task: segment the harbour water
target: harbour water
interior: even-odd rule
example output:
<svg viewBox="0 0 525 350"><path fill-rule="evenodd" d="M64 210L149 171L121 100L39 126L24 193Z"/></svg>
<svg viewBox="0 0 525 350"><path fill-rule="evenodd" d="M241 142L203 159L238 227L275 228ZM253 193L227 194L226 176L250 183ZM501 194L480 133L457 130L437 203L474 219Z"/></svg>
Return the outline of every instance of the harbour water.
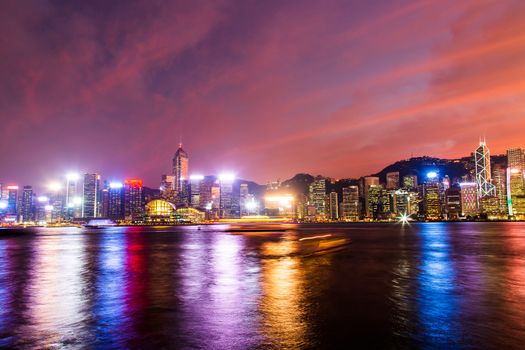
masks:
<svg viewBox="0 0 525 350"><path fill-rule="evenodd" d="M436 348L523 349L525 342L525 223L455 223L302 225L285 232L225 232L223 226L137 227L115 227L97 230L74 228L44 228L12 235L0 230L0 348L53 349L99 348L252 349L344 348ZM339 251L316 255L292 254L300 239L317 235L345 237L352 243Z"/></svg>

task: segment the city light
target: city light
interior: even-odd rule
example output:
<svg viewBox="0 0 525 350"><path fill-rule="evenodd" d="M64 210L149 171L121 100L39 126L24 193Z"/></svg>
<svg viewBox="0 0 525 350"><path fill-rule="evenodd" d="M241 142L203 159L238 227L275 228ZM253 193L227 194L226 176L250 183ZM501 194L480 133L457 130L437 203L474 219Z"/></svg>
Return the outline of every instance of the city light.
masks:
<svg viewBox="0 0 525 350"><path fill-rule="evenodd" d="M8 202L5 200L0 200L0 209L6 209L8 206Z"/></svg>
<svg viewBox="0 0 525 350"><path fill-rule="evenodd" d="M7 190L17 190L20 188L16 185L8 185L7 188Z"/></svg>
<svg viewBox="0 0 525 350"><path fill-rule="evenodd" d="M231 173L220 173L218 177L221 182L233 182L235 179L235 174Z"/></svg>
<svg viewBox="0 0 525 350"><path fill-rule="evenodd" d="M511 173L516 174L520 172L521 171L517 168L512 168L511 171Z"/></svg>
<svg viewBox="0 0 525 350"><path fill-rule="evenodd" d="M463 182L458 184L463 187L464 186L474 186L478 185L474 182Z"/></svg>
<svg viewBox="0 0 525 350"><path fill-rule="evenodd" d="M277 203L280 207L285 208L291 208L294 200L293 196L289 194L285 194L287 195L281 195L267 196L265 197L265 201L271 203Z"/></svg>
<svg viewBox="0 0 525 350"><path fill-rule="evenodd" d="M37 201L41 203L48 202L49 200L50 199L46 196L39 196L38 198L37 196Z"/></svg>
<svg viewBox="0 0 525 350"><path fill-rule="evenodd" d="M78 205L82 204L82 198L80 197L74 197L73 200L73 204L76 206L80 206Z"/></svg>
<svg viewBox="0 0 525 350"><path fill-rule="evenodd" d="M254 199L252 197L251 200L247 202L246 201L245 208L250 211L256 210L258 206Z"/></svg>
<svg viewBox="0 0 525 350"><path fill-rule="evenodd" d="M53 182L48 185L48 189L51 191L57 191L61 190L62 186L57 182Z"/></svg>
<svg viewBox="0 0 525 350"><path fill-rule="evenodd" d="M77 173L68 173L66 176L67 181L72 181L70 182L78 181L80 179L80 175Z"/></svg>
<svg viewBox="0 0 525 350"><path fill-rule="evenodd" d="M402 214L399 218L399 222L403 224L408 223L409 223L410 217L410 216L405 213L406 214Z"/></svg>
<svg viewBox="0 0 525 350"><path fill-rule="evenodd" d="M51 211L55 208L51 205L47 205L44 207L45 211Z"/></svg>
<svg viewBox="0 0 525 350"><path fill-rule="evenodd" d="M426 178L432 179L436 178L438 176L437 172L433 171L429 171L431 172L428 172L426 176L428 177Z"/></svg>
<svg viewBox="0 0 525 350"><path fill-rule="evenodd" d="M200 181L204 179L204 176L202 175L190 175L190 181Z"/></svg>
<svg viewBox="0 0 525 350"><path fill-rule="evenodd" d="M111 182L109 185L110 188L113 189L119 189L123 187L123 184L120 182Z"/></svg>

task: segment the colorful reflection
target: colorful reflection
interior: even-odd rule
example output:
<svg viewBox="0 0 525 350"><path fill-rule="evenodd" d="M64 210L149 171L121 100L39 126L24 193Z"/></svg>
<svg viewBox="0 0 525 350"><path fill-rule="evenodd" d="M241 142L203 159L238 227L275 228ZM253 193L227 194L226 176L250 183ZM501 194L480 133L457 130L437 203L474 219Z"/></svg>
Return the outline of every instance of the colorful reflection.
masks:
<svg viewBox="0 0 525 350"><path fill-rule="evenodd" d="M85 238L77 229L63 229L48 232L49 234L39 237L38 242L35 246L35 260L31 275L30 312L31 322L27 331L31 336L38 336L37 348L59 347L68 344L82 343L88 335L82 324L85 318L84 295L82 279L84 260L83 242Z"/></svg>
<svg viewBox="0 0 525 350"><path fill-rule="evenodd" d="M95 326L92 328L96 335L97 343L119 347L123 346L127 335L127 331L126 327L128 320L125 316L125 287L127 283L126 278L125 264L126 258L126 237L123 229L118 229L112 228L111 233L93 234L93 239L88 247L89 251L94 254L93 265L90 270L96 269L92 280L87 282L94 285L86 285L86 289L94 289L92 307Z"/></svg>
<svg viewBox="0 0 525 350"><path fill-rule="evenodd" d="M251 348L260 342L255 331L258 327L257 306L257 300L259 296L259 268L256 261L245 256L243 250L246 243L246 237L215 232L194 231L185 235L181 253L181 265L178 273L181 279L182 323L183 333L193 335L186 338L184 344L190 347L198 347L204 343L211 349L244 349Z"/></svg>
<svg viewBox="0 0 525 350"><path fill-rule="evenodd" d="M420 272L418 278L418 287L416 299L417 309L421 330L417 336L422 343L436 347L450 347L459 344L462 332L460 318L458 312L459 302L456 287L456 273L451 252L450 240L448 228L446 223L429 223L420 225Z"/></svg>
<svg viewBox="0 0 525 350"><path fill-rule="evenodd" d="M306 312L303 305L305 289L303 272L300 257L286 257L269 258L262 261L262 284L263 294L260 304L260 310L263 318L262 331L268 342L280 348L299 348L305 345L306 328L307 328ZM263 243L261 251L267 256L282 256L284 252L295 251L296 241L285 239L277 243L273 242Z"/></svg>

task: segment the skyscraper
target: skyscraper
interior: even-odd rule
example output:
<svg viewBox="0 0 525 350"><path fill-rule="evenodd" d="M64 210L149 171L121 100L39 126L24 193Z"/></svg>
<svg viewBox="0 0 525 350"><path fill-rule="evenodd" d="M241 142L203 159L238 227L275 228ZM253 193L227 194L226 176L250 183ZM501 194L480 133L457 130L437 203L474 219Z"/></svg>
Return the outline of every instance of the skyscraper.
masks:
<svg viewBox="0 0 525 350"><path fill-rule="evenodd" d="M131 220L135 219L139 217L143 214L144 203L143 188L143 181L140 179L126 179L124 182L124 215L127 220Z"/></svg>
<svg viewBox="0 0 525 350"><path fill-rule="evenodd" d="M523 149L521 148L512 148L507 150L507 161L508 167L513 168L521 168L521 169L525 168L525 153Z"/></svg>
<svg viewBox="0 0 525 350"><path fill-rule="evenodd" d="M7 188L7 212L6 210L7 215L16 217L18 210L18 193L19 187L16 185L8 185Z"/></svg>
<svg viewBox="0 0 525 350"><path fill-rule="evenodd" d="M200 206L201 187L202 187L204 179L204 176L200 175L191 175L190 178L190 206L194 208L196 208Z"/></svg>
<svg viewBox="0 0 525 350"><path fill-rule="evenodd" d="M326 179L320 177L316 177L314 181L310 184L309 189L310 202L315 208L318 216L322 218L326 218L327 213L326 206Z"/></svg>
<svg viewBox="0 0 525 350"><path fill-rule="evenodd" d="M335 221L339 219L338 196L337 192L333 191L329 193L329 211L330 219Z"/></svg>
<svg viewBox="0 0 525 350"><path fill-rule="evenodd" d="M398 189L400 186L400 173L398 172L390 172L386 174L386 189L390 190L394 189Z"/></svg>
<svg viewBox="0 0 525 350"><path fill-rule="evenodd" d="M234 175L230 174L223 174L219 176L220 194L220 218L234 218L235 216L234 208L233 187L235 180Z"/></svg>
<svg viewBox="0 0 525 350"><path fill-rule="evenodd" d="M174 181L173 184L175 193L177 197L177 204L188 205L188 191L189 169L189 158L187 154L182 147L182 143L180 143L178 148L174 156L172 165Z"/></svg>
<svg viewBox="0 0 525 350"><path fill-rule="evenodd" d="M406 189L416 189L418 186L417 176L415 175L407 175L403 177L403 187Z"/></svg>
<svg viewBox="0 0 525 350"><path fill-rule="evenodd" d="M466 182L458 184L460 185L461 212L463 217L475 217L478 213L478 200L477 191L479 184L477 183Z"/></svg>
<svg viewBox="0 0 525 350"><path fill-rule="evenodd" d="M93 218L98 216L99 195L100 187L100 175L96 174L84 174L83 192L82 217L87 218Z"/></svg>
<svg viewBox="0 0 525 350"><path fill-rule="evenodd" d="M493 176L492 174L493 183L496 189L496 194L498 201L499 215L504 216L508 215L507 193L506 174L506 170L505 166L501 165L497 165L492 168Z"/></svg>
<svg viewBox="0 0 525 350"><path fill-rule="evenodd" d="M525 196L524 175L523 168L516 167L512 168L509 167L507 170L507 189L508 211L508 215L512 217L517 219L521 219L525 218Z"/></svg>
<svg viewBox="0 0 525 350"><path fill-rule="evenodd" d="M124 217L124 185L119 182L113 182L109 184L108 195L108 217L115 220L122 220Z"/></svg>
<svg viewBox="0 0 525 350"><path fill-rule="evenodd" d="M240 217L248 215L248 205L249 191L248 184L244 183L240 185Z"/></svg>
<svg viewBox="0 0 525 350"><path fill-rule="evenodd" d="M361 179L362 185L362 192L364 201L365 215L368 218L372 218L374 214L373 209L377 206L378 202L378 198L374 203L370 203L370 199L376 200L376 197L380 195L377 193L376 189L378 186L380 191L380 181L379 177L375 177L369 176L370 177L365 177ZM368 192L373 187L374 187L373 191L374 195L370 196Z"/></svg>
<svg viewBox="0 0 525 350"><path fill-rule="evenodd" d="M22 199L21 204L19 221L22 222L26 222L33 221L34 217L33 212L34 214L33 207L33 191L32 186L24 186L23 188L22 195Z"/></svg>
<svg viewBox="0 0 525 350"><path fill-rule="evenodd" d="M496 190L495 186L491 183L491 174L490 153L485 141L481 141L479 147L475 151L474 157L475 159L475 169L477 189L477 197L478 199L486 197L496 197Z"/></svg>
<svg viewBox="0 0 525 350"><path fill-rule="evenodd" d="M350 186L342 188L342 216L344 220L351 221L357 221L359 218L359 193L358 186Z"/></svg>

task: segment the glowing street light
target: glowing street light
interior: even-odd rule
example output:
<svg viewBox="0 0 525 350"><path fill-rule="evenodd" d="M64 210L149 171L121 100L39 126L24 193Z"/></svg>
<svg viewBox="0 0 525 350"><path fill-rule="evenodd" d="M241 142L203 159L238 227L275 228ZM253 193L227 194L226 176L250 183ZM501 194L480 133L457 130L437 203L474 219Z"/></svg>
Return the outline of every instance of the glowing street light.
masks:
<svg viewBox="0 0 525 350"><path fill-rule="evenodd" d="M399 222L403 224L408 224L410 220L410 216L405 213L403 214L399 217Z"/></svg>

